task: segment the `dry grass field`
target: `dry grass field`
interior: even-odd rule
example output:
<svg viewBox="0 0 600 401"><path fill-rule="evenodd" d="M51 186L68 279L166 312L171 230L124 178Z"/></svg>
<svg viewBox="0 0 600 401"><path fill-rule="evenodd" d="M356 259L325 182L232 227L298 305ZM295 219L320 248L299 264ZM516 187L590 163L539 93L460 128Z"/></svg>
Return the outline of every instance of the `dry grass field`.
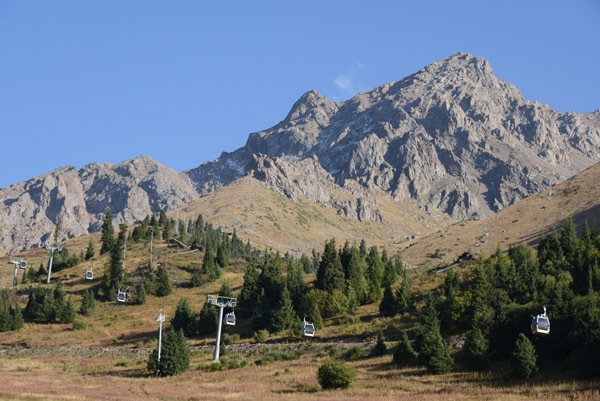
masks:
<svg viewBox="0 0 600 401"><path fill-rule="evenodd" d="M566 219L572 218L580 233L586 222L591 226L596 223L600 224L600 164L596 164L564 182L518 202L502 210L495 215L479 221L454 223L411 244L402 250L403 258L411 264L426 266L432 266L444 261L449 262L455 260L457 256L466 251L485 257L494 252L498 246L505 250L511 245L523 243L536 244L541 235L546 235L560 229ZM445 255L440 259L428 257L438 249L442 250Z"/></svg>
<svg viewBox="0 0 600 401"><path fill-rule="evenodd" d="M192 356L192 368L182 375L165 378L149 377L144 370L145 360L131 360L111 357L83 358L55 355L0 359L0 370L3 379L0 383L0 398L8 400L263 400L506 400L593 400L599 397L598 383L567 380L543 382L507 383L498 375L461 372L438 376L426 375L422 368L393 369L390 365L391 355L351 362L357 373L357 378L348 390L321 390L316 377L316 370L325 357L307 355L295 361L277 361L265 366L248 365L239 369L211 372L206 369L209 357L204 353Z"/></svg>

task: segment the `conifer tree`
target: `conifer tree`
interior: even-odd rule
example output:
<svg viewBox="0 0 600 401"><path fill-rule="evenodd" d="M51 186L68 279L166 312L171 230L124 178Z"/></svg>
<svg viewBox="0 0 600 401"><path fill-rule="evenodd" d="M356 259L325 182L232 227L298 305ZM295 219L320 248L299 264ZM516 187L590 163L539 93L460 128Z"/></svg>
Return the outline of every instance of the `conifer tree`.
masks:
<svg viewBox="0 0 600 401"><path fill-rule="evenodd" d="M259 272L257 268L251 264L246 267L244 279L239 299L241 305L244 305L244 310L240 311L240 315L243 317L251 317L253 313L252 311L257 308L260 303Z"/></svg>
<svg viewBox="0 0 600 401"><path fill-rule="evenodd" d="M350 256L347 269L347 280L349 285L354 289L358 303L363 305L367 300L367 284L364 276L365 264L360 255L359 250L355 247L350 248Z"/></svg>
<svg viewBox="0 0 600 401"><path fill-rule="evenodd" d="M381 356L386 354L387 348L384 337L382 329L380 329L378 333L377 341L372 351L372 355L375 356Z"/></svg>
<svg viewBox="0 0 600 401"><path fill-rule="evenodd" d="M12 316L11 329L12 330L18 330L24 327L24 321L21 309L19 305L17 304L11 311Z"/></svg>
<svg viewBox="0 0 600 401"><path fill-rule="evenodd" d="M184 335L187 337L192 337L195 332L195 324L194 315L192 311L191 307L187 298L181 298L178 303L174 316L171 320L171 325L174 330L183 330Z"/></svg>
<svg viewBox="0 0 600 401"><path fill-rule="evenodd" d="M162 239L168 242L169 242L171 235L171 223L169 219L166 219L166 220L163 226L162 227Z"/></svg>
<svg viewBox="0 0 600 401"><path fill-rule="evenodd" d="M127 226L123 224L120 227L120 231L116 242L111 249L110 258L109 273L105 287L105 293L108 294L116 293L116 290L123 287L124 283L124 272L123 268L124 248L127 232ZM112 295L107 297L112 298Z"/></svg>
<svg viewBox="0 0 600 401"><path fill-rule="evenodd" d="M230 286L228 281L223 281L219 291L219 296L228 297L232 298L233 297L233 293Z"/></svg>
<svg viewBox="0 0 600 401"><path fill-rule="evenodd" d="M229 266L229 251L228 246L224 243L223 243L218 246L217 251L216 261L218 265L222 268L225 268Z"/></svg>
<svg viewBox="0 0 600 401"><path fill-rule="evenodd" d="M397 313L403 314L408 312L414 309L415 300L414 299L414 295L411 289L410 280L405 277L402 282L400 287L397 291L396 296L396 308Z"/></svg>
<svg viewBox="0 0 600 401"><path fill-rule="evenodd" d="M60 318L60 322L63 323L73 323L75 319L76 315L72 303L70 299L68 299L61 311Z"/></svg>
<svg viewBox="0 0 600 401"><path fill-rule="evenodd" d="M158 349L155 349L150 356L147 367L152 373L161 376L169 376L182 373L189 369L190 361L190 357L189 350L186 343L186 339L182 330L169 330L164 337L162 342L161 359L159 363L158 358Z"/></svg>
<svg viewBox="0 0 600 401"><path fill-rule="evenodd" d="M384 267L380 258L378 250L376 246L372 246L366 259L367 264L369 268L379 284L381 286L383 279ZM374 278L369 277L370 280Z"/></svg>
<svg viewBox="0 0 600 401"><path fill-rule="evenodd" d="M156 275L155 284L155 295L162 297L171 294L172 290L172 287L168 273L164 266L160 266L157 271Z"/></svg>
<svg viewBox="0 0 600 401"><path fill-rule="evenodd" d="M527 379L537 372L537 357L535 349L530 340L522 333L520 333L515 343L515 347L511 355L511 364L513 377L521 379Z"/></svg>
<svg viewBox="0 0 600 401"><path fill-rule="evenodd" d="M146 303L147 299L147 291L146 291L144 283L143 282L139 289L135 299L135 303L138 305L142 305Z"/></svg>
<svg viewBox="0 0 600 401"><path fill-rule="evenodd" d="M205 303L203 308L202 308L198 317L198 322L197 331L199 335L210 335L215 333L217 329L218 319L218 315L217 308Z"/></svg>
<svg viewBox="0 0 600 401"><path fill-rule="evenodd" d="M316 303L311 309L307 317L307 321L313 324L316 330L322 329L324 326L323 327L323 322L320 310L318 305Z"/></svg>
<svg viewBox="0 0 600 401"><path fill-rule="evenodd" d="M475 325L467 337L464 348L465 357L469 366L474 369L486 369L489 365L489 343L477 325Z"/></svg>
<svg viewBox="0 0 600 401"><path fill-rule="evenodd" d="M393 363L398 367L402 367L409 366L415 363L418 356L416 352L413 348L408 338L406 331L404 331L396 349L393 355Z"/></svg>
<svg viewBox="0 0 600 401"><path fill-rule="evenodd" d="M286 284L289 291L292 302L295 310L299 310L302 297L306 293L307 287L305 280L304 272L300 266L295 264L296 263L292 263L288 266L288 270L286 280Z"/></svg>
<svg viewBox="0 0 600 401"><path fill-rule="evenodd" d="M317 273L316 283L316 287L330 293L337 289L343 291L345 287L345 277L339 254L336 249L335 240L333 238L325 244L325 247Z"/></svg>
<svg viewBox="0 0 600 401"><path fill-rule="evenodd" d="M85 259L86 261L90 259L94 256L95 252L94 246L92 241L90 238L87 249L86 248Z"/></svg>
<svg viewBox="0 0 600 401"><path fill-rule="evenodd" d="M103 254L112 250L115 244L114 232L113 221L112 223L113 218L112 213L109 208L106 214L102 228L101 235L101 240L102 244L100 254Z"/></svg>
<svg viewBox="0 0 600 401"><path fill-rule="evenodd" d="M277 332L278 331L286 330L292 326L296 320L296 314L294 310L288 289L284 286L281 297L276 309L273 314L272 325L273 330Z"/></svg>
<svg viewBox="0 0 600 401"><path fill-rule="evenodd" d="M422 312L422 325L418 333L419 356L420 360L424 363L430 373L437 374L441 374L449 372L454 367L454 362L450 354L449 348L445 345L441 336L438 315L435 309L433 300L429 299L425 307Z"/></svg>
<svg viewBox="0 0 600 401"><path fill-rule="evenodd" d="M380 313L385 316L392 316L396 314L396 300L390 285L387 285L384 290L383 297L380 303L379 308Z"/></svg>

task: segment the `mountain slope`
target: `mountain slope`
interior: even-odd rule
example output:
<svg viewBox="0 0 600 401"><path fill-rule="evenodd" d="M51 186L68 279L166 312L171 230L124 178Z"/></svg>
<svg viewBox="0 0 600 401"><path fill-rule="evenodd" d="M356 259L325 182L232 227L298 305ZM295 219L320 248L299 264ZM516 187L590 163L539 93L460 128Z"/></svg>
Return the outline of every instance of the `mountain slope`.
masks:
<svg viewBox="0 0 600 401"><path fill-rule="evenodd" d="M284 120L270 129L250 135L245 146L231 153L223 153L219 159L186 172L198 192L204 194L249 174L256 155L298 164L305 159L315 159L336 184L343 187L349 179L368 189L377 187L397 200L416 199L427 209L438 209L458 219L480 219L564 179L589 166L600 157L600 111L586 114L560 113L545 105L526 101L513 85L496 78L486 60L459 52L450 58L434 63L400 81L386 84L341 103L332 102L314 91L307 92L298 100ZM284 194L281 185L268 184ZM315 179L314 186L320 185L323 180Z"/></svg>
<svg viewBox="0 0 600 401"><path fill-rule="evenodd" d="M274 248L283 252L293 250L310 254L312 249L320 250L324 241L335 237L341 244L345 240L359 243L363 238L370 244L382 244L392 242L399 238L404 239L411 236L423 236L451 222L449 218L440 213L433 215L420 210L414 201L404 202L394 202L381 191L373 193L378 205L382 221L369 221L364 223L341 216L327 204L320 204L312 202L299 193L294 201L272 189L267 188L263 182L251 177L245 177L171 212L169 216L187 220L195 219L200 213L215 226L231 233L235 229L241 238L249 239L254 246ZM333 193L341 203L347 197L349 202L354 198L341 191Z"/></svg>
<svg viewBox="0 0 600 401"><path fill-rule="evenodd" d="M429 263L436 264L442 260L427 258L438 248L445 254L444 261L453 261L459 255L466 251L485 257L494 252L498 245L504 250L511 245L521 243L536 244L540 237L560 229L566 219L572 218L580 233L587 222L591 227L595 224L600 224L600 162L559 184L511 205L492 216L479 221L456 223L413 243L403 251L404 259L413 264Z"/></svg>
<svg viewBox="0 0 600 401"><path fill-rule="evenodd" d="M163 209L169 210L189 202L198 197L185 176L165 166L146 156L142 156L114 165L93 163L85 166L78 171L72 166L62 167L28 181L16 184L0 189L0 202L4 207L0 209L0 247L12 251L26 247L42 246L50 237L56 223L60 223L66 235L79 235L100 230L106 211L110 208L113 213L115 223L132 222Z"/></svg>

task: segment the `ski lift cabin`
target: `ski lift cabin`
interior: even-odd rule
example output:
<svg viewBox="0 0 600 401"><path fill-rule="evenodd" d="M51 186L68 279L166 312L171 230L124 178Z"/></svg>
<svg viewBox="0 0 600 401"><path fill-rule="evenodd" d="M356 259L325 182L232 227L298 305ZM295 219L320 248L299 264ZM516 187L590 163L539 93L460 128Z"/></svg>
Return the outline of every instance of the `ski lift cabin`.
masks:
<svg viewBox="0 0 600 401"><path fill-rule="evenodd" d="M93 274L93 269L91 266L90 269L86 271L85 275L85 279L88 280L93 280L94 275Z"/></svg>
<svg viewBox="0 0 600 401"><path fill-rule="evenodd" d="M126 292L121 292L119 288L116 299L118 303L119 302L125 302L126 300Z"/></svg>
<svg viewBox="0 0 600 401"><path fill-rule="evenodd" d="M302 328L301 327L301 332L302 336L313 337L315 333L315 330L314 325L315 324L306 322L306 318L304 317Z"/></svg>
<svg viewBox="0 0 600 401"><path fill-rule="evenodd" d="M21 259L19 264L19 268L22 269L26 269L27 267L27 262L25 260Z"/></svg>
<svg viewBox="0 0 600 401"><path fill-rule="evenodd" d="M236 323L236 318L234 313L233 311L231 312L226 314L225 317L225 323L228 325L235 325Z"/></svg>
<svg viewBox="0 0 600 401"><path fill-rule="evenodd" d="M544 313L534 317L531 324L531 328L532 334L537 335L548 335L550 332L550 322L547 316L546 312L546 308L544 305Z"/></svg>

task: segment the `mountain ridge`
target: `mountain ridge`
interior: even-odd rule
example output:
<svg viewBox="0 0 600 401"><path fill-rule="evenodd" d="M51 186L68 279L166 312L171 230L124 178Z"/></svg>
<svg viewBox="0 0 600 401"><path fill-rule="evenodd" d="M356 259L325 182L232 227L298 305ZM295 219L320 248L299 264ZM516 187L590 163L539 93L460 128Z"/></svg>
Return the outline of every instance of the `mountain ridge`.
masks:
<svg viewBox="0 0 600 401"><path fill-rule="evenodd" d="M180 173L160 164L146 155L116 164L89 163L78 171L73 167L63 167L31 180L0 189L1 246L9 250L42 245L58 222L64 226L69 236L99 230L104 213L111 207L116 223L134 221L161 209L172 210L247 176L252 177L292 200L302 197L330 208L343 217L364 222L384 222L376 191L381 191L396 202L416 201L425 213L443 212L455 220L479 220L569 177L593 164L600 156L600 109L592 113L561 113L546 105L526 100L514 85L495 77L487 60L462 52L437 61L402 79L382 85L342 102L331 101L314 90L303 93L282 121L268 129L250 134L245 145L232 152L223 152L219 158Z"/></svg>

